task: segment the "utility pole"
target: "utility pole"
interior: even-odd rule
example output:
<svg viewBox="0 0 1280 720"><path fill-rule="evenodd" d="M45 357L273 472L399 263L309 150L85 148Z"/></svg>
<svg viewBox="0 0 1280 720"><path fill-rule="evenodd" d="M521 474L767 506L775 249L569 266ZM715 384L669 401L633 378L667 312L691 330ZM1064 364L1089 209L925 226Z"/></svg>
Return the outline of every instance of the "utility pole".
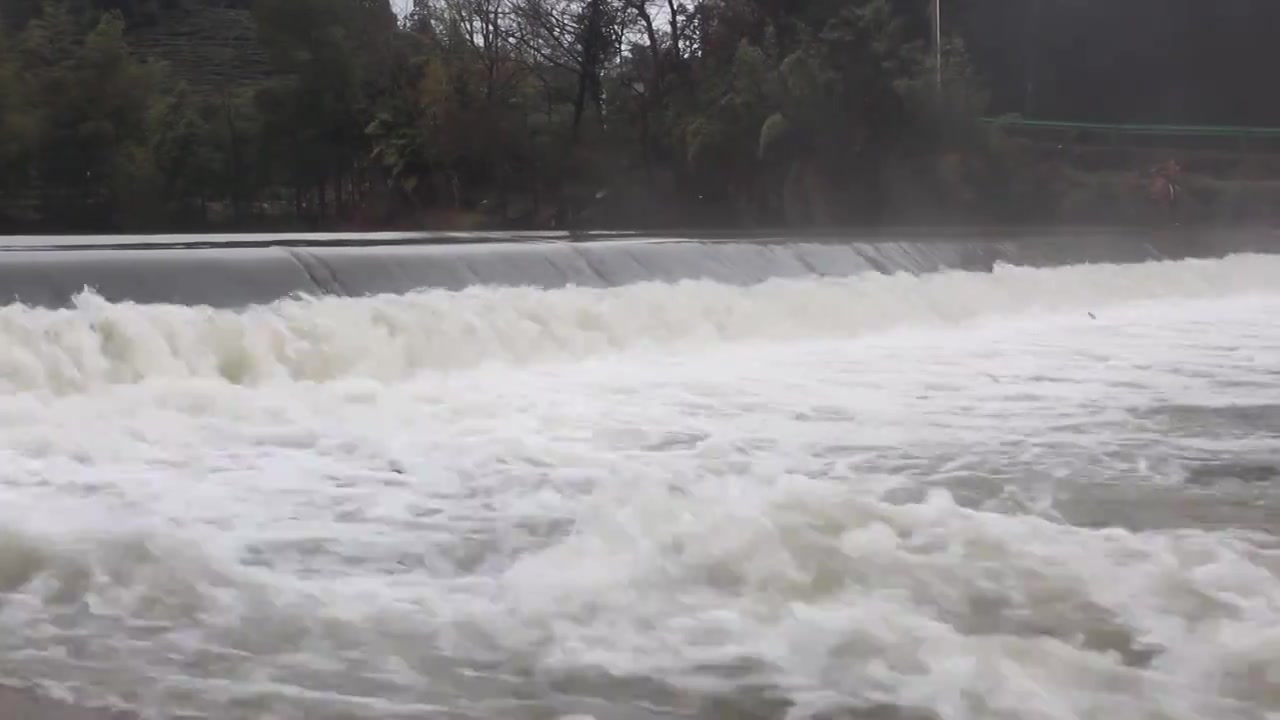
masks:
<svg viewBox="0 0 1280 720"><path fill-rule="evenodd" d="M933 0L933 20L935 60L935 77L938 90L941 91L942 85L942 35L941 28L942 24L941 11L941 0Z"/></svg>
<svg viewBox="0 0 1280 720"><path fill-rule="evenodd" d="M1040 49L1037 43L1042 7L1042 0L1032 0L1029 10L1028 25L1024 35L1024 41L1025 53L1024 57L1025 79L1025 86L1023 112L1024 117L1029 119L1034 116L1036 104L1037 79Z"/></svg>

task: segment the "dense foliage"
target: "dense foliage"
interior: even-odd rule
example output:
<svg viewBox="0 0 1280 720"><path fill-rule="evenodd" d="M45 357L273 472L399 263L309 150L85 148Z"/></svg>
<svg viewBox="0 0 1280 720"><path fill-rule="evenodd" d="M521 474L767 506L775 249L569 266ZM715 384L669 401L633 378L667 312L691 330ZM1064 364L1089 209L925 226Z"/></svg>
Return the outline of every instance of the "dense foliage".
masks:
<svg viewBox="0 0 1280 720"><path fill-rule="evenodd" d="M941 67L934 64L925 0L422 0L395 10L383 0L0 0L0 229L131 230L283 226L368 228L488 223L525 226L816 225L886 221L1013 220L1045 217L1059 199L1044 189L1057 181L1018 144L1002 139L977 121L987 109L986 94L959 40L945 39Z"/></svg>

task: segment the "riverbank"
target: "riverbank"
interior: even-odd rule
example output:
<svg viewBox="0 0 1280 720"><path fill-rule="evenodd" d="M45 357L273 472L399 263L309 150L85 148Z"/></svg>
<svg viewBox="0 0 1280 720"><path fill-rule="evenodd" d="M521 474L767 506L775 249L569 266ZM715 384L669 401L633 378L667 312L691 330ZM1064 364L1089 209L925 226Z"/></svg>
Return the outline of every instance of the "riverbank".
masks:
<svg viewBox="0 0 1280 720"><path fill-rule="evenodd" d="M831 188L802 202L793 194L774 212L751 217L723 203L673 196L640 186L623 184L599 188L595 196L576 204L568 216L558 219L545 211L496 209L491 202L468 208L401 208L373 201L340 214L322 214L281 201L255 203L252 209L237 213L227 202L209 201L201 218L171 218L165 221L86 224L41 219L37 213L16 211L0 196L0 235L205 233L564 232L617 232L670 233L690 230L748 233L780 229L801 234L859 229L868 232L918 225L973 228L1018 228L1036 226L1087 229L1098 226L1158 228L1169 226L1251 226L1280 224L1280 179L1264 156L1253 164L1224 170L1205 161L1202 168L1192 163L1179 174L1172 206L1162 197L1149 169L1136 159L1114 160L1097 148L1072 149L1072 163L1040 156L1048 150L1020 150L1035 158L1016 161L1017 172L974 158L954 158L936 171L938 177L926 183L903 178L885 188L879 199L854 217L802 210L814 206L845 206L851 199L833 195Z"/></svg>

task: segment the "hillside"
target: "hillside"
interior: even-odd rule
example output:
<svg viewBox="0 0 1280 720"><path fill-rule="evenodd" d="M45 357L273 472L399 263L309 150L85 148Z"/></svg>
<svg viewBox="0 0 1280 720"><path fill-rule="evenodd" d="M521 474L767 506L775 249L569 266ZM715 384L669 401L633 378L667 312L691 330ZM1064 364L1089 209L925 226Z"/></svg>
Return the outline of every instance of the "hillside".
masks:
<svg viewBox="0 0 1280 720"><path fill-rule="evenodd" d="M250 9L223 6L196 1L183 9L163 14L154 25L131 29L128 40L135 53L142 57L165 62L177 76L188 84L196 94L213 94L260 84L269 78L271 72L265 50L258 42L256 28Z"/></svg>

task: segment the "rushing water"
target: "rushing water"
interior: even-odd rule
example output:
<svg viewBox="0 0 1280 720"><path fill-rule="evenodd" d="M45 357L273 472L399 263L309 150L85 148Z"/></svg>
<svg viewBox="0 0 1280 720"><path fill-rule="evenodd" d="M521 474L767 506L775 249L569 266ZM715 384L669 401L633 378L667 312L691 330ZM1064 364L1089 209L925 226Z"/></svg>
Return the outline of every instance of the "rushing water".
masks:
<svg viewBox="0 0 1280 720"><path fill-rule="evenodd" d="M235 313L192 308L111 305L87 295L70 311L0 308L0 678L86 702L125 705L162 718L549 718L584 713L605 720L760 718L1211 720L1280 718L1280 258L1241 256L1218 261L776 282L745 288L699 283L597 290L478 289L400 297L290 301Z"/></svg>

